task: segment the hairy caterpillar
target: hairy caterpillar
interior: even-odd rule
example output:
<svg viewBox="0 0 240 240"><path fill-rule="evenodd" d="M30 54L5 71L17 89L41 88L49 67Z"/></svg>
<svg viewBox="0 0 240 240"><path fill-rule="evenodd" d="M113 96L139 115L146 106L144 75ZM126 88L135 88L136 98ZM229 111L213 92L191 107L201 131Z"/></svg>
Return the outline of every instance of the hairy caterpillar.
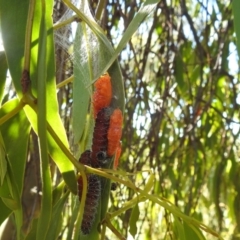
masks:
<svg viewBox="0 0 240 240"><path fill-rule="evenodd" d="M110 117L112 111L110 107L108 107L100 110L97 115L94 129L92 145L92 156L91 154L92 162L92 167L104 167L104 166L108 161L107 162L108 157L107 154L108 144L108 140L107 136L109 127Z"/></svg>
<svg viewBox="0 0 240 240"><path fill-rule="evenodd" d="M122 130L123 118L122 113L120 109L115 109L112 114L110 118L109 128L108 131L107 135L108 143L107 154L110 158L111 157L116 153L116 151L120 144L120 140L122 135ZM117 154L121 155L118 153L117 153Z"/></svg>
<svg viewBox="0 0 240 240"><path fill-rule="evenodd" d="M107 74L106 74L102 76L95 82L94 87L95 85L95 90L93 94L93 103L94 117L96 118L98 113L101 109L109 106L112 98L112 92L111 79L109 75Z"/></svg>
<svg viewBox="0 0 240 240"><path fill-rule="evenodd" d="M82 153L79 159L79 162L85 165L91 166L91 152L90 150L86 150L86 151Z"/></svg>
<svg viewBox="0 0 240 240"><path fill-rule="evenodd" d="M101 192L101 183L99 177L93 174L91 174L87 176L87 190L85 206L84 210L82 223L81 228L82 233L85 235L89 234L91 230L92 226L94 222L96 213L100 198ZM81 202L83 186L83 181L81 175L78 179L78 183L79 199Z"/></svg>

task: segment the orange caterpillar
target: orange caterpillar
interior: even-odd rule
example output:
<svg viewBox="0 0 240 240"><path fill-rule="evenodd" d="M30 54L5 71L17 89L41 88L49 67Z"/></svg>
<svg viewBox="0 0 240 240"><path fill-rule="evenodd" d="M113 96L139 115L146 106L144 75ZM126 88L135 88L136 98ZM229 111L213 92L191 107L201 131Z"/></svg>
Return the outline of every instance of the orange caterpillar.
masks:
<svg viewBox="0 0 240 240"><path fill-rule="evenodd" d="M118 153L117 151L116 157L119 157L120 154L119 151L121 148L119 147L120 145L120 141L122 134L122 130L123 118L122 113L120 109L115 109L112 114L110 118L110 122L108 132L107 139L108 137L108 144L107 155L111 157L112 156L116 153L117 149L119 148ZM118 158L114 161L117 162L118 162Z"/></svg>
<svg viewBox="0 0 240 240"><path fill-rule="evenodd" d="M98 113L101 109L109 106L112 98L112 92L111 79L109 75L107 74L106 74L102 76L95 82L94 87L95 85L95 90L93 94L93 103L94 117L96 118Z"/></svg>

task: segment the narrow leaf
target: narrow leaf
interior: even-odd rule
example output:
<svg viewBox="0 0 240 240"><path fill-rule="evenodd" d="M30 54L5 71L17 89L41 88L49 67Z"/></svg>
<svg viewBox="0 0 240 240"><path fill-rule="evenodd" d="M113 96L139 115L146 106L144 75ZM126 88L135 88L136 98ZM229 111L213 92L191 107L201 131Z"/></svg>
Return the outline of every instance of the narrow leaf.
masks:
<svg viewBox="0 0 240 240"><path fill-rule="evenodd" d="M240 59L240 17L239 13L240 5L240 1L238 0L233 0L232 5L234 20L234 28L236 33L237 39L237 43L238 55Z"/></svg>
<svg viewBox="0 0 240 240"><path fill-rule="evenodd" d="M198 239L200 240L204 240L206 239L202 233L201 230L191 224L190 224L186 222L184 222L184 228L186 239L187 240L195 239L198 240Z"/></svg>
<svg viewBox="0 0 240 240"><path fill-rule="evenodd" d="M178 218L179 217L174 217L174 226L176 229L176 231L177 239L182 240L187 240L185 237L184 227L182 223Z"/></svg>
<svg viewBox="0 0 240 240"><path fill-rule="evenodd" d="M0 51L0 104L3 98L4 87L5 85L7 73L8 67L6 58L5 53L6 52Z"/></svg>
<svg viewBox="0 0 240 240"><path fill-rule="evenodd" d="M49 165L48 153L47 144L47 138L46 101L46 75L47 71L46 62L46 51L47 37L46 33L45 10L45 1L42 1L40 5L36 5L42 13L40 29L39 38L39 50L37 66L38 66L37 74L38 86L38 127L40 154L41 170L42 188L42 192L41 211L38 223L37 234L37 239L41 240L46 238L47 230L49 227L52 211L52 199L51 176Z"/></svg>
<svg viewBox="0 0 240 240"><path fill-rule="evenodd" d="M3 222L3 220L4 222L6 218L10 215L12 211L8 208L6 206L0 198L0 207L1 211L0 218L0 226Z"/></svg>
<svg viewBox="0 0 240 240"><path fill-rule="evenodd" d="M9 162L9 166L11 169L13 177L20 195L22 191L25 167L27 154L28 141L30 129L30 126L23 111L20 112L3 124L0 128L5 145L6 151L8 155ZM17 107L19 103L19 99L13 99L4 104L0 110L0 117L4 116L4 115L12 110ZM18 140L21 139L21 141Z"/></svg>
<svg viewBox="0 0 240 240"><path fill-rule="evenodd" d="M137 222L139 218L140 213L138 204L136 204L134 208L132 210L129 223L130 225L129 233L130 231L130 233L133 237L134 239L135 237L138 229L137 228Z"/></svg>
<svg viewBox="0 0 240 240"><path fill-rule="evenodd" d="M1 133L0 131L0 186L2 185L7 169L6 152L4 144Z"/></svg>
<svg viewBox="0 0 240 240"><path fill-rule="evenodd" d="M53 212L50 224L51 228L50 227L47 233L46 238L47 239L57 239L60 231L61 230L61 226L62 222L61 220L63 216L62 217L63 211L63 209L66 203L66 201L69 195L69 192L66 192L63 197L59 199L55 206L53 208Z"/></svg>
<svg viewBox="0 0 240 240"><path fill-rule="evenodd" d="M20 82L22 70L22 61L24 53L25 38L26 26L28 11L29 0L23 0L20 2L13 0L6 1L4 0L0 0L0 20L3 43L10 73L14 83L14 85L19 95L22 96L21 90L21 86Z"/></svg>

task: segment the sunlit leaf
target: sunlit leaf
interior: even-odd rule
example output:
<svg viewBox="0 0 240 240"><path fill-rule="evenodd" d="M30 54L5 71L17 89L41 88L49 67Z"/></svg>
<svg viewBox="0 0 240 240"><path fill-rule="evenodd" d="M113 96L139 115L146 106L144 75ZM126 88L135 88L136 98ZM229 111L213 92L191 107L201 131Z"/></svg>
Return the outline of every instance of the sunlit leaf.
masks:
<svg viewBox="0 0 240 240"><path fill-rule="evenodd" d="M30 126L25 115L23 111L20 112L1 126L0 127L5 144L6 150L8 154L9 163L12 171L12 173L18 188L19 194L21 194L23 186L23 182L26 160L29 134L30 130ZM0 110L0 117L9 112L17 106L19 102L18 99L14 99L4 104ZM14 151L11 150L14 148ZM18 140L21 139L21 141Z"/></svg>
<svg viewBox="0 0 240 240"><path fill-rule="evenodd" d="M19 97L22 97L22 88L20 82L22 72L22 68L25 40L26 24L28 13L29 1L26 0L21 2L20 4L16 4L14 0L6 2L4 1L0 1L1 21L1 26L4 46L9 66L11 76L15 87ZM64 144L64 145L68 147L68 143L65 131L62 122L58 113L58 106L56 93L55 74L55 60L53 39L52 20L51 16L52 12L52 1L47 1L48 7L46 8L47 48L47 102L47 120ZM74 170L73 166L63 152L59 148L53 139L49 136L49 151L51 156L56 163L66 183L72 192L76 193L76 184ZM34 17L32 37L31 62L31 71L30 75L32 83L32 90L34 95L37 95L37 75L36 65L38 53L38 44L40 21L41 15L36 13ZM28 106L24 108L24 109L29 120L33 128L37 132L36 122L37 124L36 113Z"/></svg>

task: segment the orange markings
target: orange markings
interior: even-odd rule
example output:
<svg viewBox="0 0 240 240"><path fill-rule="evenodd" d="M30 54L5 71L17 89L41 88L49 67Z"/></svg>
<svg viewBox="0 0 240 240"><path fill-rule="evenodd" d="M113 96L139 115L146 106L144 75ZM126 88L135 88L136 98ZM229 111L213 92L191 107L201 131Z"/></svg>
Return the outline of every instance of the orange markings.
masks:
<svg viewBox="0 0 240 240"><path fill-rule="evenodd" d="M108 146L107 153L110 157L114 155L118 147L119 147L120 141L122 134L122 130L123 118L122 113L120 109L115 109L113 112L113 113L110 118L110 122L108 132L108 137L107 135L108 141Z"/></svg>
<svg viewBox="0 0 240 240"><path fill-rule="evenodd" d="M121 149L121 144L119 141L119 144L116 150L115 157L114 158L113 169L116 170L118 166L119 162L119 159L121 154L122 148Z"/></svg>
<svg viewBox="0 0 240 240"><path fill-rule="evenodd" d="M111 79L109 75L107 74L106 74L102 76L95 82L94 87L95 85L95 90L93 94L93 102L94 116L96 119L96 117L98 113L101 109L109 106L112 98L112 92Z"/></svg>

